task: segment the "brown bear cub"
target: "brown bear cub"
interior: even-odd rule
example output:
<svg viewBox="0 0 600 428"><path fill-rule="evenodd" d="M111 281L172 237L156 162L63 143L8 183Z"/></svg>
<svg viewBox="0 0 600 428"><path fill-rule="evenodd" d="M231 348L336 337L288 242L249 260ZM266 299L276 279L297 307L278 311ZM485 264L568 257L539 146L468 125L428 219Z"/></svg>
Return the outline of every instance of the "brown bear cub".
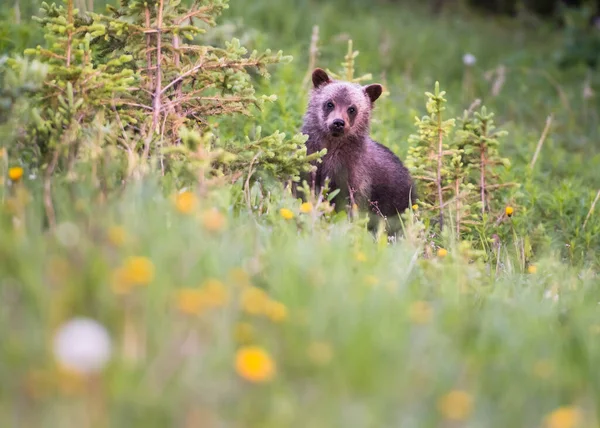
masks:
<svg viewBox="0 0 600 428"><path fill-rule="evenodd" d="M349 204L371 212L369 228L373 229L383 216L388 222L388 232L396 232L398 215L404 212L416 198L414 184L409 172L397 156L386 147L372 140L369 135L371 112L375 102L382 94L382 86L378 84L363 86L350 82L332 80L323 69L315 69L312 75L313 88L301 132L309 136L306 143L308 155L326 148L328 152L317 165L317 170L303 177L317 193L324 186L326 177L329 181L330 191L340 189L334 201L337 210L344 209Z"/></svg>

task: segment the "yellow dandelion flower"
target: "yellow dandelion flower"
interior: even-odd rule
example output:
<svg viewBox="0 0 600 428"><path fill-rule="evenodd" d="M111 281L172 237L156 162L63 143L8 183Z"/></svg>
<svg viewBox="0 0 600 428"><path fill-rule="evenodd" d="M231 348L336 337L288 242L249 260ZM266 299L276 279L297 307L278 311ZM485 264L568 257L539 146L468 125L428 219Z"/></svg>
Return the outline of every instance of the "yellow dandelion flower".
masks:
<svg viewBox="0 0 600 428"><path fill-rule="evenodd" d="M412 204L412 209L413 211L417 211L419 208L420 207L416 204L414 204L413 206Z"/></svg>
<svg viewBox="0 0 600 428"><path fill-rule="evenodd" d="M207 280L202 287L206 304L211 307L221 307L225 305L229 300L229 293L225 285L220 281L212 278Z"/></svg>
<svg viewBox="0 0 600 428"><path fill-rule="evenodd" d="M282 217L286 220L290 220L293 219L294 215L294 213L290 210L286 208L283 208L279 210L281 217Z"/></svg>
<svg viewBox="0 0 600 428"><path fill-rule="evenodd" d="M176 292L176 301L177 307L182 313L192 315L200 314L205 309L206 305L205 297L203 292L201 289L193 288L182 288Z"/></svg>
<svg viewBox="0 0 600 428"><path fill-rule="evenodd" d="M359 262L365 262L367 261L367 257L364 252L358 251L355 255L355 260Z"/></svg>
<svg viewBox="0 0 600 428"><path fill-rule="evenodd" d="M368 275L365 277L365 281L368 286L375 286L379 283L379 279L376 276L372 275Z"/></svg>
<svg viewBox="0 0 600 428"><path fill-rule="evenodd" d="M130 257L126 259L123 267L127 274L128 280L134 285L147 285L154 279L155 269L151 260L145 257L136 256L134 257Z"/></svg>
<svg viewBox="0 0 600 428"><path fill-rule="evenodd" d="M430 322L432 317L433 311L432 307L428 302L424 301L414 301L410 306L408 311L408 315L411 322L417 324L426 324Z"/></svg>
<svg viewBox="0 0 600 428"><path fill-rule="evenodd" d="M437 255L439 258L443 258L447 256L448 252L447 250L443 248L439 248L437 251Z"/></svg>
<svg viewBox="0 0 600 428"><path fill-rule="evenodd" d="M254 286L249 286L242 291L241 298L241 305L243 310L248 313L252 315L259 315L265 313L265 309L269 303L270 300L266 292L263 290Z"/></svg>
<svg viewBox="0 0 600 428"><path fill-rule="evenodd" d="M513 207L509 206L506 206L505 208L505 212L508 217L511 217L513 215L514 211Z"/></svg>
<svg viewBox="0 0 600 428"><path fill-rule="evenodd" d="M305 213L309 213L313 210L313 206L312 203L308 202L304 202L306 203L302 203L300 207L300 212Z"/></svg>
<svg viewBox="0 0 600 428"><path fill-rule="evenodd" d="M111 226L107 232L107 236L109 241L112 245L116 247L120 247L124 245L126 241L127 236L127 232L123 227L119 226Z"/></svg>
<svg viewBox="0 0 600 428"><path fill-rule="evenodd" d="M216 232L220 231L224 229L226 225L226 218L219 210L215 209L211 209L206 211L202 214L202 223L204 228L211 232Z"/></svg>
<svg viewBox="0 0 600 428"><path fill-rule="evenodd" d="M537 271L537 266L533 265L529 265L531 266L528 266L527 270L529 274L535 274Z"/></svg>
<svg viewBox="0 0 600 428"><path fill-rule="evenodd" d="M185 191L175 195L175 206L178 211L184 214L191 214L197 206L197 198L195 194L189 191Z"/></svg>
<svg viewBox="0 0 600 428"><path fill-rule="evenodd" d="M329 343L323 342L313 342L308 346L307 353L308 357L314 364L323 366L331 362L333 358L333 349Z"/></svg>
<svg viewBox="0 0 600 428"><path fill-rule="evenodd" d="M547 379L551 377L554 372L554 366L551 361L543 359L535 362L533 366L533 372L536 377L543 379Z"/></svg>
<svg viewBox="0 0 600 428"><path fill-rule="evenodd" d="M136 256L127 258L121 267L117 269L113 272L112 283L112 288L115 293L120 294L128 293L133 286L144 286L149 284L154 279L155 271L154 265L148 258Z"/></svg>
<svg viewBox="0 0 600 428"><path fill-rule="evenodd" d="M459 390L453 390L438 400L438 409L445 419L459 421L466 420L471 414L473 407L473 399L469 393Z"/></svg>
<svg viewBox="0 0 600 428"><path fill-rule="evenodd" d="M274 377L276 370L276 365L268 352L261 348L256 346L246 346L237 351L235 361L235 368L239 376L250 382L259 383L268 382Z"/></svg>
<svg viewBox="0 0 600 428"><path fill-rule="evenodd" d="M574 428L578 426L581 419L581 415L579 409L573 406L567 406L565 407L561 407L555 410L548 415L545 419L545 427L550 428Z"/></svg>
<svg viewBox="0 0 600 428"><path fill-rule="evenodd" d="M11 180L16 182L17 181L21 179L24 173L23 168L19 167L10 167L8 171L8 175Z"/></svg>
<svg viewBox="0 0 600 428"><path fill-rule="evenodd" d="M236 340L240 343L244 343L246 344L251 342L254 338L254 330L253 326L249 323L245 322L241 322L236 324L234 331L234 336Z"/></svg>
<svg viewBox="0 0 600 428"><path fill-rule="evenodd" d="M277 323L282 322L286 320L288 315L288 311L286 307L283 303L271 300L265 304L264 312L267 317L272 321Z"/></svg>

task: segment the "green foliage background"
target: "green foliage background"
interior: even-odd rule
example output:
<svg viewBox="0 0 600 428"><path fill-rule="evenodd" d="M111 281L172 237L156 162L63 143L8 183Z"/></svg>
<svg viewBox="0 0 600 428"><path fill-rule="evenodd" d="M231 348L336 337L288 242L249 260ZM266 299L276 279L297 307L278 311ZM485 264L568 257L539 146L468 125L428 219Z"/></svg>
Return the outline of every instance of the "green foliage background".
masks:
<svg viewBox="0 0 600 428"><path fill-rule="evenodd" d="M350 38L358 51L356 74L370 73L390 94L378 101L372 124L372 136L406 160L416 118L425 115L426 94L438 81L446 92L448 117L460 117L477 97L495 116L496 127L508 133L500 142L499 153L512 161L501 180L518 182L520 187L498 194L497 204L513 206L515 213L498 227L499 241L482 229L480 238L487 257L474 259L471 249L449 231L437 238L436 247L423 238L422 214L410 212L405 219L405 237L392 245L374 239L357 223L331 215L322 204L309 213L266 173L254 182L200 183L190 215L178 211L172 196L181 183L155 175L123 185L118 163L105 162L106 191L100 191L82 162L78 180L59 175L53 179L57 229L50 231L45 223L42 180L29 158L3 154L0 160L0 337L4 338L0 353L0 420L14 421L15 426L182 426L297 427L364 426L513 426L600 427L600 379L594 366L599 356L600 206L591 207L600 188L600 131L599 74L574 55L566 68L563 61L574 33L526 14L513 19L482 17L457 6L433 17L427 8L412 3L290 0L234 2L201 42L221 47L235 36L249 49L281 51L295 59L270 67L271 79L251 78L258 95L278 95L251 116L217 117L220 139L244 152L244 169L251 163L252 142L280 130L289 138L299 130L306 103L310 40L314 25L319 25L319 51L316 66L338 70ZM114 344L113 359L103 372L90 378L69 377L56 368L51 341L57 327L75 315L95 318L108 329ZM20 24L11 8L1 10L0 52L13 55L43 42L40 30L28 19L40 5L20 1ZM3 81L0 109L0 137L6 141L19 137L13 122L27 117L29 110L24 94L37 88L18 84L37 81L34 74ZM183 287L197 288L213 277L224 283L232 299L200 316L183 315L173 296ZM269 352L277 367L273 381L254 385L235 371L236 350L250 343ZM114 292L114 273L128 256L147 256L156 270L152 282L124 297ZM246 280L286 306L287 318L282 324L239 308L240 284ZM442 400L451 391L466 391L473 404L453 403L460 417L453 421ZM534 167L530 166L549 115L553 118ZM7 169L21 164L26 173L20 182L10 182ZM239 323L252 326L253 337L241 340L235 333ZM205 219L214 208L222 215L216 225ZM477 63L466 68L463 55L474 54ZM18 113L5 123L2 114L9 108ZM294 218L285 220L279 209L290 209ZM115 229L126 237L114 241ZM562 419L552 411L567 409ZM437 256L440 245L449 253Z"/></svg>

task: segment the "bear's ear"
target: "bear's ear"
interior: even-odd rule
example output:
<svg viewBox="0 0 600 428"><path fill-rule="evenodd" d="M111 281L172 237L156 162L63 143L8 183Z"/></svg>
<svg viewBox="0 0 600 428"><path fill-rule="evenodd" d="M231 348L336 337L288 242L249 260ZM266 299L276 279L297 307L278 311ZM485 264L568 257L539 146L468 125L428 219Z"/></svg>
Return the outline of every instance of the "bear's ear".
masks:
<svg viewBox="0 0 600 428"><path fill-rule="evenodd" d="M373 103L379 98L382 93L383 89L381 85L379 84L370 84L372 85L364 86L363 88L370 100L372 104Z"/></svg>
<svg viewBox="0 0 600 428"><path fill-rule="evenodd" d="M319 68L318 68L313 71L312 75L312 79L314 87L315 88L317 88L323 85L330 83L330 81L329 77L325 71Z"/></svg>

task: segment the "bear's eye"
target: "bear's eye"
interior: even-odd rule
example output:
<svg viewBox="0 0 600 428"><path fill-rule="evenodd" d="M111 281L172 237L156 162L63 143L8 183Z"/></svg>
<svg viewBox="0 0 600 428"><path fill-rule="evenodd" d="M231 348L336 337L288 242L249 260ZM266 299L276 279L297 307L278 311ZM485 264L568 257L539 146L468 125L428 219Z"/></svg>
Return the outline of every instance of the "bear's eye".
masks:
<svg viewBox="0 0 600 428"><path fill-rule="evenodd" d="M329 109L333 109L334 107L334 106L333 102L329 101L326 103L326 107Z"/></svg>
<svg viewBox="0 0 600 428"><path fill-rule="evenodd" d="M347 110L350 115L352 115L356 113L356 108L352 107L349 107L351 108L347 108L349 109Z"/></svg>

